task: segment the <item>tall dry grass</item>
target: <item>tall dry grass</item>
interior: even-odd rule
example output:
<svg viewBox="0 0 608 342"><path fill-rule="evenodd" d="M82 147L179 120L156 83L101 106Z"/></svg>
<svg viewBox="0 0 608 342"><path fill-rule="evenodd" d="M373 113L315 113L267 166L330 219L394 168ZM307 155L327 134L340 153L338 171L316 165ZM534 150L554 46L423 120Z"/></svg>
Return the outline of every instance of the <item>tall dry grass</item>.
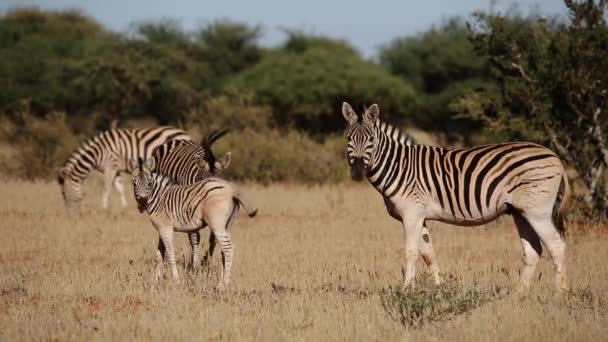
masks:
<svg viewBox="0 0 608 342"><path fill-rule="evenodd" d="M235 248L234 280L227 292L214 292L220 253L215 256L211 271L197 274L184 270L189 248L185 233L176 236L182 283L177 286L168 278L158 283L151 279L157 234L145 217L139 214L132 200L128 209L121 212L115 195L110 212L100 210L100 180L94 179L85 184L86 194L81 217L71 218L65 214L58 187L53 183L1 182L0 212L0 340L268 340L402 340L406 338L428 341L551 340L585 341L605 339L608 334L606 299L608 295L608 237L599 230L574 228L568 238L568 263L572 294L554 296L552 264L545 254L541 261L532 288L526 296L513 293L522 259L520 244L510 218L485 227L463 228L431 223L432 233L442 271L460 288L500 289L501 295L473 310L442 321L430 321L415 330L392 318L382 305L389 288L400 285L403 256L403 234L400 225L388 217L378 195L367 186L344 185L313 187L278 185L267 187L252 185L241 186L245 201L261 209L256 219L241 217L232 231Z"/></svg>

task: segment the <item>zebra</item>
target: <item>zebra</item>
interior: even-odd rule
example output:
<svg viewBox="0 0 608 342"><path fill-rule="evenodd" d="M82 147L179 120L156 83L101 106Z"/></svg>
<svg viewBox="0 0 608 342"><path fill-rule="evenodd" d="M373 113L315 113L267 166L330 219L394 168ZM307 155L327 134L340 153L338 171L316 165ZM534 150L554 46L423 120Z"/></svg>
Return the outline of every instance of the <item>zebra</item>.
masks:
<svg viewBox="0 0 608 342"><path fill-rule="evenodd" d="M219 176L229 165L231 160L231 153L227 152L222 158L217 159L212 151L211 146L220 138L228 132L228 130L217 130L210 133L203 138L200 144L190 140L171 140L159 146L153 151L152 156L155 160L155 172L162 174L171 178L175 184L184 185L191 184L205 179L209 177ZM194 231L188 233L192 251L191 264L195 269L199 268L201 262L199 254L200 231ZM216 240L212 231L209 237L209 249L203 259L203 264L207 264L215 248Z"/></svg>
<svg viewBox="0 0 608 342"><path fill-rule="evenodd" d="M112 186L119 192L122 206L126 208L127 204L120 172L129 172L128 165L128 160L139 157L148 158L156 147L170 140L191 140L190 136L183 130L169 126L160 126L160 127L136 129L118 129L106 130L87 140L73 152L64 165L58 172L57 180L61 188L62 196L67 207L72 208L78 205L83 197L81 186L83 181L94 168L104 173L104 190L102 196L102 208L107 209L108 201Z"/></svg>
<svg viewBox="0 0 608 342"><path fill-rule="evenodd" d="M167 259L171 269L173 279L179 283L179 277L176 265L173 244L173 231L189 232L197 231L205 226L209 226L219 243L222 251L222 265L218 287L222 289L229 285L233 254L233 247L228 229L238 215L239 207L243 208L251 218L257 214L257 209L249 210L239 198L236 188L229 183L221 179L213 177L188 185L178 185L173 183L171 178L152 171L155 167L155 158L150 158L144 163L142 159L130 160L134 193L140 213L146 212L153 225L159 233L158 249L156 255L156 280L161 279L163 256Z"/></svg>
<svg viewBox="0 0 608 342"><path fill-rule="evenodd" d="M513 142L458 149L447 149L422 145L408 144L400 130L379 120L379 107L375 104L365 110L363 114L357 114L348 103L344 102L342 108L343 116L349 124L347 130L347 158L353 180L360 181L366 178L383 197L386 208L390 215L402 222L405 234L404 286L412 286L415 275L415 261L418 253L434 260L434 252L428 231L423 231L424 220L435 220L462 226L483 224L494 220L503 214L512 214L523 247L524 263L519 282L519 290L527 289L542 251L541 242L550 253L556 270L555 284L558 289L567 290L567 279L565 265L566 245L564 239L565 227L564 212L570 189L564 166L554 152L540 145L527 142ZM554 209L557 209L557 229L553 222Z"/></svg>

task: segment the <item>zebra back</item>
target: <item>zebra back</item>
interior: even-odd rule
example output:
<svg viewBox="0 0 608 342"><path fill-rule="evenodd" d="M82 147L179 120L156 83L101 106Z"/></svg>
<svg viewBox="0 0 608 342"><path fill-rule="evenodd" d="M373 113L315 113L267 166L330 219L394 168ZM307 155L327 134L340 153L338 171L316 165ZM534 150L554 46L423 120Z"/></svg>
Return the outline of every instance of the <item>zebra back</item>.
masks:
<svg viewBox="0 0 608 342"><path fill-rule="evenodd" d="M210 177L219 175L223 170L229 166L231 155L229 152L221 158L217 159L212 150L212 145L220 138L226 134L229 130L215 130L204 137L199 144L191 141L185 142L170 141L158 147L153 153L153 157L156 163L155 171L171 178L178 184L190 184Z"/></svg>
<svg viewBox="0 0 608 342"><path fill-rule="evenodd" d="M66 201L79 201L82 197L80 184L94 168L103 171L130 172L128 160L140 158L145 160L151 156L153 150L167 141L176 140L190 140L191 138L184 130L170 126L161 126L160 127L133 129L115 129L103 131L82 143L72 154L64 165L59 171L57 179L62 188L62 192Z"/></svg>

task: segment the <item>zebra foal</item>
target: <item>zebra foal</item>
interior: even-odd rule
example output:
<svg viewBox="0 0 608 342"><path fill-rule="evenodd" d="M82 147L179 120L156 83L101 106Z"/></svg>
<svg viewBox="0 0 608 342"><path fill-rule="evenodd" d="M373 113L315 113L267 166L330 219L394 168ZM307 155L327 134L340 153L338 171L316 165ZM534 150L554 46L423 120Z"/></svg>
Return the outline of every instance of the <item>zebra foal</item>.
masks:
<svg viewBox="0 0 608 342"><path fill-rule="evenodd" d="M175 184L182 185L192 184L210 177L217 177L229 166L231 159L231 153L229 152L219 159L216 158L211 148L214 143L228 132L228 130L217 130L210 133L203 138L200 144L190 140L171 140L159 146L153 151L152 156L155 160L155 167L154 171L171 178ZM199 253L200 233L199 231L188 232L188 235L192 251L191 262L192 266L197 270L200 266L201 262ZM203 259L203 264L207 264L214 251L216 240L212 231L209 237L209 249Z"/></svg>
<svg viewBox="0 0 608 342"><path fill-rule="evenodd" d="M161 279L163 256L167 259L170 266L173 279L179 282L179 277L176 265L173 243L173 231L188 232L197 231L205 226L209 226L220 245L222 253L222 265L218 287L223 289L229 284L233 255L233 247L228 229L238 215L239 207L243 207L250 217L256 216L257 210L249 211L239 198L236 188L226 181L216 178L210 178L188 185L175 185L169 177L153 172L156 163L154 158L149 158L145 163L140 159L130 161L135 198L140 212L146 212L153 225L159 233L158 249L156 255L156 278Z"/></svg>
<svg viewBox="0 0 608 342"><path fill-rule="evenodd" d="M520 289L528 288L542 250L541 242L550 253L556 268L556 285L558 289L567 289L567 281L565 265L566 246L563 236L565 225L563 214L569 193L569 183L561 160L551 150L533 143L517 142L478 146L473 148L453 149L408 144L399 130L379 120L379 108L375 103L362 114L355 113L351 106L345 102L342 107L343 116L349 124L347 131L347 157L353 180L360 181L366 178L382 196L389 214L402 222L405 234L405 263L404 286L412 285L415 274L415 261L419 253L434 258L434 253L428 231L423 232L425 220L436 220L461 226L485 224L506 213L513 216L522 244L524 256L524 265L520 278ZM559 230L554 224L552 218L559 195L560 204L557 208Z"/></svg>

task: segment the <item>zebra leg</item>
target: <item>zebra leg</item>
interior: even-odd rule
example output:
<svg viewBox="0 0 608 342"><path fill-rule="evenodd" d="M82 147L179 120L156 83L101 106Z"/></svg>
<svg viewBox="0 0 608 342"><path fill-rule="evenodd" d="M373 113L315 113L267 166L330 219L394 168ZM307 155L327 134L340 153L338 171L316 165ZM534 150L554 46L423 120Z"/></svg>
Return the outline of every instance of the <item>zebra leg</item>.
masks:
<svg viewBox="0 0 608 342"><path fill-rule="evenodd" d="M404 287L414 286L413 280L414 280L416 271L415 264L419 254L419 250L418 243L420 239L424 218L416 215L411 215L408 212L408 215L402 215L404 218L402 222L403 224L405 236L405 260L404 283Z"/></svg>
<svg viewBox="0 0 608 342"><path fill-rule="evenodd" d="M173 240L173 227L169 226L163 226L158 228L159 234L162 241L165 247L166 252L165 253L165 257L169 264L171 269L172 277L176 282L179 282L179 277L177 269L174 249Z"/></svg>
<svg viewBox="0 0 608 342"><path fill-rule="evenodd" d="M220 281L218 285L218 289L224 289L230 284L231 269L233 257L233 248L229 232L223 232L223 234L216 234L215 236L220 245L222 253L222 267L220 275Z"/></svg>
<svg viewBox="0 0 608 342"><path fill-rule="evenodd" d="M530 281L535 271L539 259L542 254L542 248L539 237L530 224L519 212L514 211L513 216L523 248L524 258L524 263L519 282L519 291L527 290L530 285Z"/></svg>
<svg viewBox="0 0 608 342"><path fill-rule="evenodd" d="M125 208L127 205L127 200L126 200L124 188L120 174L117 173L115 178L114 179L113 183L114 187L118 192L120 195L122 207Z"/></svg>
<svg viewBox="0 0 608 342"><path fill-rule="evenodd" d="M109 197L114 181L114 180L117 175L117 174L116 170L112 169L106 169L104 173L104 190L102 196L102 205L103 209L107 209L108 207L108 203Z"/></svg>
<svg viewBox="0 0 608 342"><path fill-rule="evenodd" d="M565 262L566 249L565 241L556 228L552 221L552 208L538 212L536 210L523 212L522 214L528 221L538 235L551 256L555 266L556 272L555 284L558 290L568 290Z"/></svg>
<svg viewBox="0 0 608 342"><path fill-rule="evenodd" d="M210 233L209 240L209 248L204 257L203 258L203 265L208 266L211 258L212 258L213 253L216 246L216 239L214 234L212 230Z"/></svg>
<svg viewBox="0 0 608 342"><path fill-rule="evenodd" d="M200 267L200 256L199 251L200 235L200 231L196 231L188 233L188 235L191 246L192 251L191 262L193 269L198 270Z"/></svg>
<svg viewBox="0 0 608 342"><path fill-rule="evenodd" d="M165 254L165 246L161 238L159 237L157 250L156 255L156 272L155 277L157 281L161 279L162 275L162 267L163 261Z"/></svg>
<svg viewBox="0 0 608 342"><path fill-rule="evenodd" d="M434 247L433 247L429 231L425 224L423 224L420 238L419 243L419 251L425 263L430 269L432 273L435 285L440 285L441 279L439 273L439 268L435 260L436 259L435 254Z"/></svg>

